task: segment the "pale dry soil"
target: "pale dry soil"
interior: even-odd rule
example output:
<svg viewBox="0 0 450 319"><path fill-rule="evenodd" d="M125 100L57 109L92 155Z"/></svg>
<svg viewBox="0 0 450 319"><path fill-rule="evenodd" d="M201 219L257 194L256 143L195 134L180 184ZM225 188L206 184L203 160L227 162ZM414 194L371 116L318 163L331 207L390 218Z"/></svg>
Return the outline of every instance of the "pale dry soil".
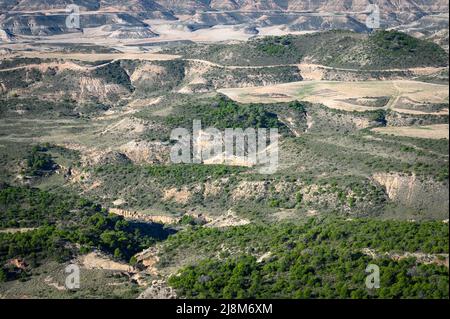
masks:
<svg viewBox="0 0 450 319"><path fill-rule="evenodd" d="M39 42L46 44L57 43L92 44L113 47L123 51L134 52L149 51L147 50L155 51L160 47L161 43L181 41L206 42L241 41L245 41L256 36L246 32L247 25L216 25L210 28L205 28L192 31L183 23L186 19L190 20L193 16L179 16L180 21L155 20L153 19L144 21L150 25L150 31L158 34L158 37L145 38L136 38L118 39L110 36L114 33L104 29L104 27L85 28L83 33L77 32L66 34L50 36L43 36L39 37ZM301 34L312 33L315 31L291 31L283 25L276 26L259 27L257 37L272 36L278 36L290 34ZM30 36L21 36L18 43L11 44L11 47L27 47L27 41L36 41L36 37ZM146 44L152 45L148 47L141 47Z"/></svg>
<svg viewBox="0 0 450 319"><path fill-rule="evenodd" d="M8 229L0 230L0 233L11 234L22 233L26 233L34 230L37 228L6 228Z"/></svg>
<svg viewBox="0 0 450 319"><path fill-rule="evenodd" d="M386 127L374 128L373 131L378 133L399 136L419 138L438 139L449 139L449 124L438 124L436 125L420 126L398 127Z"/></svg>
<svg viewBox="0 0 450 319"><path fill-rule="evenodd" d="M433 113L402 109L399 103L402 96L417 103L433 103L437 104L449 102L449 86L408 80L399 80L397 81L365 81L351 82L329 81L309 81L297 82L259 87L220 89L219 92L224 94L236 101L243 103L267 103L288 102L297 100L301 100L316 103L320 103L330 108L348 111L356 111L363 112L377 109L390 108L402 113L415 114L432 114L436 115L449 114L448 109ZM371 107L354 104L345 100L352 99L375 98L382 98L387 96L391 98L390 102L384 107Z"/></svg>
<svg viewBox="0 0 450 319"><path fill-rule="evenodd" d="M63 59L66 60L77 60L81 61L92 62L112 60L135 60L158 61L163 61L172 60L180 58L180 56L174 55L163 54L153 53L110 53L73 53L51 52L21 52L20 55L24 57L33 58Z"/></svg>

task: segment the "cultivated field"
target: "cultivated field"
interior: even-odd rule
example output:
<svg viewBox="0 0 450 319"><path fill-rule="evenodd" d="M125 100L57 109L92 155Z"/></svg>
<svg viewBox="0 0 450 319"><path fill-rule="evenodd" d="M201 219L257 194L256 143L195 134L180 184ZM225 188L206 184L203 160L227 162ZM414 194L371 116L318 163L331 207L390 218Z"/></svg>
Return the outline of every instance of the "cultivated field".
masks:
<svg viewBox="0 0 450 319"><path fill-rule="evenodd" d="M411 137L419 138L438 139L449 139L449 124L439 124L437 125L421 126L399 127L387 127L377 128L373 129L374 132L398 136Z"/></svg>
<svg viewBox="0 0 450 319"><path fill-rule="evenodd" d="M262 103L285 102L300 100L323 104L331 108L349 111L358 111L362 112L377 109L390 108L403 113L420 114L437 114L439 113L423 112L419 110L409 110L404 107L402 100L406 99L415 105L437 104L448 103L449 97L448 86L415 81L372 81L350 82L328 81L306 81L268 86L218 90L222 93L239 102L246 103ZM448 114L448 109L440 110L440 114ZM385 103L380 104L384 99Z"/></svg>

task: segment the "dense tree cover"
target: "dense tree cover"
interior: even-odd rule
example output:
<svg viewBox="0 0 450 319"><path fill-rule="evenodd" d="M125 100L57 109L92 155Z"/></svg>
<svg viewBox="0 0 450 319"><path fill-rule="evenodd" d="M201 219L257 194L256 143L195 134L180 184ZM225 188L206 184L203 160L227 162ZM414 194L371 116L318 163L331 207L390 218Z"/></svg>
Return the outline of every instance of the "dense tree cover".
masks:
<svg viewBox="0 0 450 319"><path fill-rule="evenodd" d="M196 58L227 65L258 65L262 66L299 63L304 57L312 57L318 63L334 67L340 67L357 68L363 70L380 70L392 68L407 68L421 66L447 66L448 55L440 46L432 42L414 38L408 35L394 30L388 31L380 30L369 35L343 30L332 30L329 31L302 35L258 38L242 43L224 44L196 44L171 48L165 52L179 54L189 58Z"/></svg>
<svg viewBox="0 0 450 319"><path fill-rule="evenodd" d="M448 252L448 226L440 222L430 222L414 223L394 221L362 220L347 221L338 219L320 221L316 219L299 226L289 225L265 226L247 226L224 230L199 229L188 232L181 232L170 238L166 247L167 258L175 258L178 249L185 251L193 245L200 256L210 256L195 264L182 269L179 276L170 277L170 284L175 287L182 296L193 298L448 298L448 270L445 266L419 264L414 257L395 261L386 256L380 257L374 260L362 252L363 248L370 248L378 252L417 252L440 253ZM366 268L370 263L380 266L381 278L381 288L372 290L365 288ZM266 258L261 261L257 258L266 254ZM171 263L166 258L162 263ZM208 246L203 248L207 240Z"/></svg>
<svg viewBox="0 0 450 319"><path fill-rule="evenodd" d="M150 246L157 240L166 238L170 232L159 225L153 225L127 222L122 217L110 214L99 206L87 200L73 196L56 195L34 189L13 187L6 187L0 191L0 229L5 228L31 227L36 229L26 232L0 233L0 261L2 265L11 258L20 258L30 265L35 265L48 258L55 259L59 261L67 261L79 250L75 244L81 245L81 252L86 252L95 248L113 254L115 258L127 261L135 254Z"/></svg>
<svg viewBox="0 0 450 319"><path fill-rule="evenodd" d="M39 146L34 146L31 151L28 155L26 159L26 173L32 176L41 176L55 169L56 164L53 160L51 155L47 153L48 148Z"/></svg>
<svg viewBox="0 0 450 319"><path fill-rule="evenodd" d="M370 113L369 118L371 121L376 122L384 126L387 124L386 115L386 110L380 109Z"/></svg>
<svg viewBox="0 0 450 319"><path fill-rule="evenodd" d="M412 52L418 49L421 43L422 42L418 39L401 32L393 31L388 31L382 30L372 34L371 38L378 47L385 50L392 51L393 54L399 51L408 51Z"/></svg>
<svg viewBox="0 0 450 319"><path fill-rule="evenodd" d="M292 108L296 110L302 114L306 114L307 112L307 108L305 103L298 101L294 101L289 104L290 109L291 108Z"/></svg>
<svg viewBox="0 0 450 319"><path fill-rule="evenodd" d="M2 71L2 82L6 87L11 88L26 88L33 84L42 80L43 76L41 72L37 69L32 69L28 70L19 68L20 69L16 69L6 70ZM13 95L14 98L18 95Z"/></svg>
<svg viewBox="0 0 450 319"><path fill-rule="evenodd" d="M274 36L272 37L268 37L264 39L259 42L257 48L262 51L270 55L277 56L282 56L288 53L286 51L294 51L295 47L292 44L293 40L292 36L282 36L278 37Z"/></svg>
<svg viewBox="0 0 450 319"><path fill-rule="evenodd" d="M133 90L133 85L132 87L131 81L127 73L121 66L121 61L116 61L118 62L113 62L101 67L95 69L93 73L94 76L103 78L109 83L118 84L122 85L126 87L131 90Z"/></svg>
<svg viewBox="0 0 450 319"><path fill-rule="evenodd" d="M259 104L255 105L249 104L239 104L222 95L219 95L209 103L201 104L190 104L184 105L173 115L166 117L165 120L168 124L174 127L183 127L188 128L192 126L193 120L201 120L203 128L214 127L219 129L232 128L285 128L284 124L279 121L276 114L267 110L264 105Z"/></svg>
<svg viewBox="0 0 450 319"><path fill-rule="evenodd" d="M3 59L0 62L0 69L6 69L18 67L30 64L40 64L44 61L43 60L39 58L35 58L19 57L21 58Z"/></svg>
<svg viewBox="0 0 450 319"><path fill-rule="evenodd" d="M350 220L338 218L327 218L323 219L310 219L301 225L283 224L268 226L264 224L260 225L250 225L225 229L199 228L194 228L190 231L180 232L170 237L165 245L166 253L170 254L170 251L196 244L200 247L207 242L211 243L201 250L217 251L218 246L225 242L235 248L244 249L249 248L253 251L265 252L270 249L288 242L320 243L324 242L334 246L343 246L349 249L357 250L368 247L382 251L399 252L448 253L449 249L449 229L447 224L437 221L431 221L415 222L361 218Z"/></svg>
<svg viewBox="0 0 450 319"><path fill-rule="evenodd" d="M258 263L255 257L241 256L236 259L227 259L223 261L213 260L206 260L201 262L196 266L187 267L179 276L171 277L170 284L176 287L185 296L189 298L223 298L227 299L242 298L347 298L448 298L448 273L446 267L431 265L417 265L412 259L395 262L385 258L376 261L381 270L381 287L378 291L365 288L366 269L367 265L373 263L368 256L353 254L344 250L334 250L325 245L316 247L307 251L297 249L289 252L283 253L269 261Z"/></svg>
<svg viewBox="0 0 450 319"><path fill-rule="evenodd" d="M59 223L63 223L85 219L87 217L102 210L99 206L84 199L79 198L75 196L57 196L46 192L42 192L32 188L12 187L4 187L0 192L0 228L37 227Z"/></svg>

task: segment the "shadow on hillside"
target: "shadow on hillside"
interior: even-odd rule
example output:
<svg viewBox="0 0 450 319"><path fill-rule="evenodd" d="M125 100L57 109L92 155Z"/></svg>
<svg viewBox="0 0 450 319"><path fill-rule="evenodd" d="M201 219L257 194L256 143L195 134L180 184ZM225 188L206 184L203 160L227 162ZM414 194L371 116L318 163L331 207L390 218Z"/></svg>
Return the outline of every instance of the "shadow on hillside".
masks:
<svg viewBox="0 0 450 319"><path fill-rule="evenodd" d="M167 239L171 235L175 234L177 231L174 229L167 226L163 224L155 223L147 223L135 221L130 222L130 229L133 233L135 230L139 230L142 235L150 236L151 237L158 241L163 241Z"/></svg>

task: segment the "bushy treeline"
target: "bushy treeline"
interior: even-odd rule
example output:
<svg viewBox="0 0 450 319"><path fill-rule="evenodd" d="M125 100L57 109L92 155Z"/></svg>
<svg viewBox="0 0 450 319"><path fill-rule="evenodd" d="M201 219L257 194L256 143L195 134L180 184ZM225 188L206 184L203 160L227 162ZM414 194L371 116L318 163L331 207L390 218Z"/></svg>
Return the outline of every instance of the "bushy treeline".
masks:
<svg viewBox="0 0 450 319"><path fill-rule="evenodd" d="M343 30L332 30L330 31L294 36L290 35L276 37L272 36L254 39L248 42L228 44L222 43L189 45L172 48L167 51L170 53L179 54L189 58L196 58L227 65L244 65L248 66L257 65L282 65L299 63L306 57L312 57L318 63L333 67L339 67L369 70L381 70L395 68L408 68L422 66L447 66L448 54L438 45L432 42L415 38L409 35L393 30L388 31L380 30L369 35Z"/></svg>
<svg viewBox="0 0 450 319"><path fill-rule="evenodd" d="M133 86L132 86L130 78L126 72L121 66L120 62L113 62L105 66L100 67L94 70L93 74L94 76L102 78L109 83L118 84L122 85L128 89L133 90Z"/></svg>
<svg viewBox="0 0 450 319"><path fill-rule="evenodd" d="M415 223L395 221L365 220L326 220L322 222L315 219L301 226L287 225L238 227L226 230L199 229L179 233L171 238L166 246L167 258L176 258L178 248L187 251L190 247L200 255L209 257L183 269L179 275L170 278L170 284L176 288L181 296L192 298L448 298L448 287L449 283L448 270L445 266L434 264L420 264L414 257L395 260L385 253L421 252L426 253L448 253L448 226L440 222L427 222ZM370 264L377 264L380 269L380 289L368 289L365 284L366 268ZM378 253L379 257L374 259L363 252L363 248L370 248ZM169 259L163 259L162 263L170 263Z"/></svg>
<svg viewBox="0 0 450 319"><path fill-rule="evenodd" d="M192 127L193 120L202 120L202 128L213 127L220 129L233 128L285 128L284 124L279 121L276 114L267 110L266 106L259 104L255 105L249 104L241 105L222 95L219 95L207 103L189 103L178 108L174 115L169 116L165 119L166 123L174 127L183 127L187 128Z"/></svg>
<svg viewBox="0 0 450 319"><path fill-rule="evenodd" d="M39 146L34 146L26 158L26 173L33 176L41 176L55 169L56 164L53 160L51 155L47 153L48 148Z"/></svg>
<svg viewBox="0 0 450 319"><path fill-rule="evenodd" d="M54 259L61 262L70 260L77 252L85 253L94 249L98 249L111 254L117 259L127 261L135 254L152 245L156 240L166 238L170 232L159 225L133 223L126 221L123 217L110 214L100 206L89 201L76 196L64 195L57 195L35 189L15 187L4 187L0 192L0 229L16 229L25 227L32 229L25 232L6 232L0 233L0 265L5 265L9 259L19 258L32 267L47 259ZM9 273L6 267L3 271Z"/></svg>
<svg viewBox="0 0 450 319"><path fill-rule="evenodd" d="M446 267L433 265L417 265L413 259L402 260L397 262L384 258L376 261L382 272L380 289L367 289L365 285L366 268L372 261L365 255L352 254L348 251L332 249L326 246L320 246L306 252L298 250L287 252L272 260L262 263L258 262L255 257L247 256L241 256L237 259L228 259L224 261L212 260L205 260L198 265L186 268L179 277L171 277L170 282L187 298L241 299L292 298L327 298L359 299L372 298L448 298L448 273Z"/></svg>

